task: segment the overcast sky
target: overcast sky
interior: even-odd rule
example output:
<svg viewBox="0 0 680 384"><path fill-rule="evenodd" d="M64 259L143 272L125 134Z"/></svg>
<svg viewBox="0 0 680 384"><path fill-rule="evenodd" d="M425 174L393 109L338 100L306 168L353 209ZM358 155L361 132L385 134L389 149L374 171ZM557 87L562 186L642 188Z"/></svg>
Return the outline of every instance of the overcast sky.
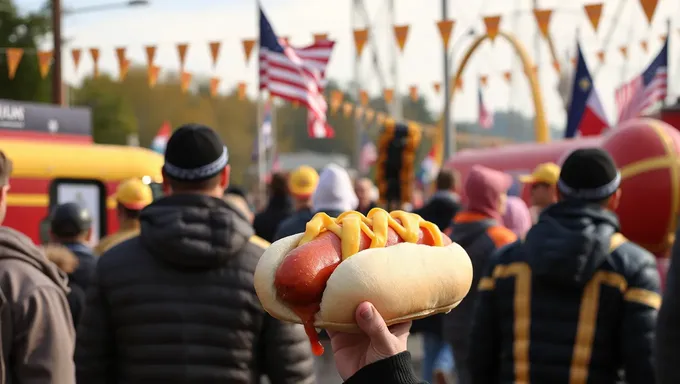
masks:
<svg viewBox="0 0 680 384"><path fill-rule="evenodd" d="M98 47L102 50L100 64L101 70L118 73L114 47L128 47L128 55L134 62L145 63L143 46L150 44L158 44L157 63L165 70L178 70L176 43L187 42L191 44L187 58L187 70L196 74L217 75L222 78L222 88L227 91L240 81L246 81L253 97L256 80L256 59L246 66L241 47L241 39L257 37L257 6L255 0L151 0L152 6L66 16L64 20L64 34L70 41L64 57L64 70L66 80L75 84L92 69L92 63L88 53L84 52L79 71L75 71L69 52L72 47ZM574 54L577 30L580 34L584 52L610 120L614 120L614 88L642 70L661 47L659 36L667 30L667 20L673 14L670 71L672 96L680 93L680 64L680 5L678 0L660 0L653 23L650 28L637 0L605 0L604 12L598 33L594 33L582 10L582 5L595 0L538 0L538 7L556 9L550 30L561 58ZM545 41L535 42L536 27L531 10L532 0L449 0L449 17L457 21L453 35L457 63L473 39L461 36L471 27L483 33L482 16L502 14L501 29L516 34L539 64L541 88L550 123L562 127L566 119L556 87L557 81ZM346 84L354 77L351 0L260 0L279 36L290 36L292 45L311 44L313 33L327 32L337 42L327 75ZM456 95L455 119L473 120L477 118L477 79L481 74L489 75L489 83L482 93L491 110L515 110L529 116L534 115L528 84L508 43L499 40L493 44L485 42L473 57L465 71L463 92ZM398 57L398 88L405 94L411 84L418 85L434 111L440 111L444 97L435 95L432 84L442 80L442 46L435 22L441 19L441 2L437 0L395 0L395 24L411 24L411 29L404 53ZM372 30L379 46L379 54L387 84L392 87L396 82L389 71L390 45L394 44L390 21L386 14L388 0L365 0L373 23ZM380 93L380 86L366 49L358 76L365 88L375 95ZM208 41L222 40L220 60L215 71L211 66ZM98 4L107 4L118 0L63 0L65 8L71 9ZM43 0L16 0L24 10L38 8ZM595 53L601 48L607 51L606 63L600 66ZM502 73L512 69L515 75L510 87L503 78ZM629 60L624 60L618 49L625 44L629 46ZM645 53L639 45L642 40L649 40L649 53Z"/></svg>

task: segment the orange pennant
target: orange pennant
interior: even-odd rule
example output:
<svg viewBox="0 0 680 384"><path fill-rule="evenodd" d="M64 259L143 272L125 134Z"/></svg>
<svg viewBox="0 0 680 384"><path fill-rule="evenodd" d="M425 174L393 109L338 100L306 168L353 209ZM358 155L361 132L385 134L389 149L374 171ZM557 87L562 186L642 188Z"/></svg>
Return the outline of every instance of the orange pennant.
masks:
<svg viewBox="0 0 680 384"><path fill-rule="evenodd" d="M119 65L125 61L126 57L126 48L124 47L119 47L115 49L116 57L119 64Z"/></svg>
<svg viewBox="0 0 680 384"><path fill-rule="evenodd" d="M551 21L552 10L534 10L534 14L539 30L544 38L548 38L550 21Z"/></svg>
<svg viewBox="0 0 680 384"><path fill-rule="evenodd" d="M644 40L640 42L640 45L642 49L645 53L648 52L648 42L645 40Z"/></svg>
<svg viewBox="0 0 680 384"><path fill-rule="evenodd" d="M448 48L450 39L453 29L455 25L455 20L443 20L436 23L443 43L445 48Z"/></svg>
<svg viewBox="0 0 680 384"><path fill-rule="evenodd" d="M491 16L487 17L484 17L484 21L486 28L486 32L491 40L494 41L497 35L498 35L500 22L501 20L501 16Z"/></svg>
<svg viewBox="0 0 680 384"><path fill-rule="evenodd" d="M480 85L481 85L485 87L488 83L488 76L486 75L482 75L479 77Z"/></svg>
<svg viewBox="0 0 680 384"><path fill-rule="evenodd" d="M218 77L212 77L210 80L210 93L211 97L215 97L217 96L220 83L220 78Z"/></svg>
<svg viewBox="0 0 680 384"><path fill-rule="evenodd" d="M597 56L600 63L604 63L605 59L605 51L603 50L601 50L597 52Z"/></svg>
<svg viewBox="0 0 680 384"><path fill-rule="evenodd" d="M74 68L77 72L79 67L82 50L77 48L76 49L72 49L71 52L72 59L74 66Z"/></svg>
<svg viewBox="0 0 680 384"><path fill-rule="evenodd" d="M185 66L187 52L188 50L188 44L186 43L181 43L177 44L177 49L179 60L180 66L180 70L183 71Z"/></svg>
<svg viewBox="0 0 680 384"><path fill-rule="evenodd" d="M160 67L155 65L152 65L148 67L148 83L151 88L155 87L157 83L159 77L160 71Z"/></svg>
<svg viewBox="0 0 680 384"><path fill-rule="evenodd" d="M19 64L20 63L24 53L24 50L21 48L6 48L6 55L8 66L8 76L10 80L14 78L16 74Z"/></svg>
<svg viewBox="0 0 680 384"><path fill-rule="evenodd" d="M595 33L597 33L602 13L603 6L602 2L598 4L593 4L585 5L584 8L586 14L592 26Z"/></svg>
<svg viewBox="0 0 680 384"><path fill-rule="evenodd" d="M246 99L246 95L247 85L245 82L239 82L238 85L238 89L237 91L238 95L238 99L242 101Z"/></svg>
<svg viewBox="0 0 680 384"><path fill-rule="evenodd" d="M392 103L394 95L394 90L390 88L384 90L383 95L385 102L388 105Z"/></svg>
<svg viewBox="0 0 680 384"><path fill-rule="evenodd" d="M52 61L53 55L53 51L42 51L38 53L38 57L39 69L41 77L45 79L49 73L50 68Z"/></svg>
<svg viewBox="0 0 680 384"><path fill-rule="evenodd" d="M347 102L343 103L343 111L344 117L349 118L351 115L353 110L353 106L351 103Z"/></svg>
<svg viewBox="0 0 680 384"><path fill-rule="evenodd" d="M246 64L248 64L254 48L256 41L255 39L244 39L242 42Z"/></svg>
<svg viewBox="0 0 680 384"><path fill-rule="evenodd" d="M125 60L121 63L119 70L119 79L120 81L124 81L129 71L130 65L131 65L131 61L127 59L123 59Z"/></svg>
<svg viewBox="0 0 680 384"><path fill-rule="evenodd" d="M211 62L213 69L215 68L219 58L221 43L220 41L214 41L209 43L209 49L211 58Z"/></svg>
<svg viewBox="0 0 680 384"><path fill-rule="evenodd" d="M441 91L441 83L439 82L435 82L433 85L436 95L437 93L438 95Z"/></svg>
<svg viewBox="0 0 680 384"><path fill-rule="evenodd" d="M628 57L627 52L628 54L628 50L626 46L623 46L619 48L619 49L623 57L626 58Z"/></svg>
<svg viewBox="0 0 680 384"><path fill-rule="evenodd" d="M357 58L361 57L363 50L368 39L368 33L369 33L368 29L358 29L353 31L354 39L356 54Z"/></svg>
<svg viewBox="0 0 680 384"><path fill-rule="evenodd" d="M119 80L122 81L124 80L127 74L127 68L123 68L127 65L128 60L126 58L126 48L124 47L120 47L115 49L117 59L119 68Z"/></svg>
<svg viewBox="0 0 680 384"><path fill-rule="evenodd" d="M180 73L180 84L182 93L186 93L191 85L192 75L191 73L184 71Z"/></svg>
<svg viewBox="0 0 680 384"><path fill-rule="evenodd" d="M652 20L654 16L658 4L658 0L640 0L640 4L642 7L649 24L650 25L652 24Z"/></svg>
<svg viewBox="0 0 680 384"><path fill-rule="evenodd" d="M344 96L343 92L339 90L333 90L331 93L330 108L331 106L331 114L335 114L339 108L342 103Z"/></svg>
<svg viewBox="0 0 680 384"><path fill-rule="evenodd" d="M512 72L508 71L507 71L503 73L504 79L508 82L510 82L512 79Z"/></svg>
<svg viewBox="0 0 680 384"><path fill-rule="evenodd" d="M414 85L412 85L411 87L410 85L409 92L410 98L413 102L417 102L419 100L418 87Z"/></svg>
<svg viewBox="0 0 680 384"><path fill-rule="evenodd" d="M558 60L553 60L552 65L556 72L560 73L561 71L561 65Z"/></svg>
<svg viewBox="0 0 680 384"><path fill-rule="evenodd" d="M367 123L373 120L374 116L375 116L375 112L374 110L369 108L369 109L366 110L364 114L365 118L365 120Z"/></svg>
<svg viewBox="0 0 680 384"><path fill-rule="evenodd" d="M148 67L153 67L155 63L155 58L157 46L146 46L145 49Z"/></svg>
<svg viewBox="0 0 680 384"><path fill-rule="evenodd" d="M313 35L314 41L316 43L323 41L327 41L328 39L328 34L326 33L319 33Z"/></svg>
<svg viewBox="0 0 680 384"><path fill-rule="evenodd" d="M360 102L361 105L366 106L369 102L369 96L366 90L360 90L359 94Z"/></svg>
<svg viewBox="0 0 680 384"><path fill-rule="evenodd" d="M463 79L461 78L459 78L456 80L455 87L457 90L462 90L463 88Z"/></svg>
<svg viewBox="0 0 680 384"><path fill-rule="evenodd" d="M394 26L394 32L396 41L399 48L401 53L404 53L403 52L408 35L409 29L409 25L401 25L399 26Z"/></svg>
<svg viewBox="0 0 680 384"><path fill-rule="evenodd" d="M100 52L98 48L90 48L90 52L93 62L94 70L93 77L96 77L95 78L99 76L99 56Z"/></svg>

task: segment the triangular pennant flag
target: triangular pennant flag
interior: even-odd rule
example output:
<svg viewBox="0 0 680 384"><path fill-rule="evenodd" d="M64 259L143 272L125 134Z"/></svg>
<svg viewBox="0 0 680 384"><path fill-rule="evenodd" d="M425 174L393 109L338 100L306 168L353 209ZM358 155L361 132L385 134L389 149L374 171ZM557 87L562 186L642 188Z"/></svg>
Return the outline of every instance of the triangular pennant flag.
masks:
<svg viewBox="0 0 680 384"><path fill-rule="evenodd" d="M331 106L331 114L335 114L339 108L343 101L344 95L342 91L338 90L333 90L331 93L330 108Z"/></svg>
<svg viewBox="0 0 680 384"><path fill-rule="evenodd" d="M606 55L604 50L601 50L597 52L597 56L600 63L604 63Z"/></svg>
<svg viewBox="0 0 680 384"><path fill-rule="evenodd" d="M239 82L238 85L238 91L237 89L238 95L238 99L242 101L246 99L246 95L247 85L245 82Z"/></svg>
<svg viewBox="0 0 680 384"><path fill-rule="evenodd" d="M147 61L147 66L149 67L153 67L155 63L156 47L157 46L146 46L145 49Z"/></svg>
<svg viewBox="0 0 680 384"><path fill-rule="evenodd" d="M121 64L119 70L119 81L124 81L129 71L130 65L131 65L131 61L127 59L125 59Z"/></svg>
<svg viewBox="0 0 680 384"><path fill-rule="evenodd" d="M314 42L317 43L323 41L327 41L328 39L328 34L326 33L319 33L313 35Z"/></svg>
<svg viewBox="0 0 680 384"><path fill-rule="evenodd" d="M646 17L648 21L648 24L651 25L658 4L658 0L640 0L640 5L641 5Z"/></svg>
<svg viewBox="0 0 680 384"><path fill-rule="evenodd" d="M244 39L242 42L246 64L248 64L254 48L256 41L255 39Z"/></svg>
<svg viewBox="0 0 680 384"><path fill-rule="evenodd" d="M493 42L497 36L499 31L499 27L501 19L501 16L489 16L484 18L484 22L486 29L486 33Z"/></svg>
<svg viewBox="0 0 680 384"><path fill-rule="evenodd" d="M584 8L586 14L592 26L595 33L597 33L602 13L603 5L602 3L598 4L593 4L585 5Z"/></svg>
<svg viewBox="0 0 680 384"><path fill-rule="evenodd" d="M148 67L148 79L149 87L153 88L154 87L156 86L157 82L160 72L160 67L155 65L152 65Z"/></svg>
<svg viewBox="0 0 680 384"><path fill-rule="evenodd" d="M418 87L414 85L411 85L409 89L409 94L410 98L413 102L417 102L419 100Z"/></svg>
<svg viewBox="0 0 680 384"><path fill-rule="evenodd" d="M512 79L512 73L511 71L507 71L503 73L504 79L508 82L510 82Z"/></svg>
<svg viewBox="0 0 680 384"><path fill-rule="evenodd" d="M126 48L124 47L119 47L115 49L116 56L119 68L119 80L122 81L124 80L127 74L126 66L128 61L126 58Z"/></svg>
<svg viewBox="0 0 680 384"><path fill-rule="evenodd" d="M485 87L486 86L488 85L488 76L486 75L482 75L479 77L479 81L481 85Z"/></svg>
<svg viewBox="0 0 680 384"><path fill-rule="evenodd" d="M444 46L446 48L448 48L452 32L455 25L455 20L443 20L436 23Z"/></svg>
<svg viewBox="0 0 680 384"><path fill-rule="evenodd" d="M117 47L119 48L115 48L115 52L117 60L119 64L123 62L126 58L126 48L124 47Z"/></svg>
<svg viewBox="0 0 680 384"><path fill-rule="evenodd" d="M79 67L82 50L77 48L75 48L71 50L71 54L74 67L75 71L78 71Z"/></svg>
<svg viewBox="0 0 680 384"><path fill-rule="evenodd" d="M628 54L628 48L625 46L623 46L619 48L619 49L623 57L626 58L628 57L627 52Z"/></svg>
<svg viewBox="0 0 680 384"><path fill-rule="evenodd" d="M95 78L99 76L99 56L100 52L98 48L90 48L89 52L90 52L93 63L94 69L94 71L93 75Z"/></svg>
<svg viewBox="0 0 680 384"><path fill-rule="evenodd" d="M544 38L548 38L550 21L551 21L552 10L534 10L534 14L539 30Z"/></svg>
<svg viewBox="0 0 680 384"><path fill-rule="evenodd" d="M219 58L221 43L220 41L214 41L209 43L209 48L211 60L211 64L214 70L214 68L215 68Z"/></svg>
<svg viewBox="0 0 680 384"><path fill-rule="evenodd" d="M363 50L368 39L368 33L369 33L368 29L357 29L353 31L356 54L357 58L361 57Z"/></svg>
<svg viewBox="0 0 680 384"><path fill-rule="evenodd" d="M53 51L39 51L38 54L39 71L40 71L41 78L45 79L49 73L50 68L52 61L53 55Z"/></svg>
<svg viewBox="0 0 680 384"><path fill-rule="evenodd" d="M390 88L386 89L384 89L383 95L385 103L389 105L390 104L393 102L394 92L394 90Z"/></svg>
<svg viewBox="0 0 680 384"><path fill-rule="evenodd" d="M182 93L186 93L188 90L190 86L192 78L192 74L188 72L184 71L180 74L180 84L182 92Z"/></svg>
<svg viewBox="0 0 680 384"><path fill-rule="evenodd" d="M343 105L343 113L346 118L349 118L351 115L353 110L353 106L352 104L348 102L344 102Z"/></svg>
<svg viewBox="0 0 680 384"><path fill-rule="evenodd" d="M396 41L399 48L401 53L404 53L403 52L408 35L409 29L409 25L401 25L399 26L394 26L394 32Z"/></svg>
<svg viewBox="0 0 680 384"><path fill-rule="evenodd" d="M436 94L440 94L441 90L441 82L435 82L433 83L433 87L434 89Z"/></svg>
<svg viewBox="0 0 680 384"><path fill-rule="evenodd" d="M640 43L640 45L643 51L646 53L648 52L648 42L646 40L642 40Z"/></svg>
<svg viewBox="0 0 680 384"><path fill-rule="evenodd" d="M561 65L559 61L557 60L553 60L552 65L556 72L560 73L561 71Z"/></svg>
<svg viewBox="0 0 680 384"><path fill-rule="evenodd" d="M369 96L366 90L360 90L359 95L360 100L360 104L363 106L366 106L369 102Z"/></svg>
<svg viewBox="0 0 680 384"><path fill-rule="evenodd" d="M210 80L210 93L211 97L215 97L217 96L220 83L220 78L218 77L212 77Z"/></svg>
<svg viewBox="0 0 680 384"><path fill-rule="evenodd" d="M179 60L180 66L180 70L183 71L185 66L186 58L187 53L189 45L186 43L181 43L177 44L177 49Z"/></svg>

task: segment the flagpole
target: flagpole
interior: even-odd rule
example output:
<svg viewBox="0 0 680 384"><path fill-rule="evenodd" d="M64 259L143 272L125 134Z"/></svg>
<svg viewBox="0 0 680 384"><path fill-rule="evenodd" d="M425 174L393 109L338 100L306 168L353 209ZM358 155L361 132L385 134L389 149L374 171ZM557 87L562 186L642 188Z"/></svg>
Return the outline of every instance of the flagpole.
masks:
<svg viewBox="0 0 680 384"><path fill-rule="evenodd" d="M356 117L356 112L353 110L355 125L354 123L355 131L355 142L354 161L354 165L358 175L360 176L361 171L360 170L362 142L362 129L361 122ZM360 74L359 76L360 68L360 64L358 52L355 46L355 54L353 59L354 69L354 79L352 93L355 98L357 105L361 105L361 97ZM353 0L353 7L351 7L351 14L350 16L352 28L355 28L357 19L356 14L358 8L361 0Z"/></svg>
<svg viewBox="0 0 680 384"><path fill-rule="evenodd" d="M266 171L265 168L266 163L262 130L263 120L263 93L260 87L260 67L261 63L258 58L258 65L257 71L258 75L257 102L256 114L257 150L257 161L258 169L257 173L258 179L258 191L257 198L258 204L260 207L265 200L266 202L265 185L264 176ZM259 30L261 6L258 0L256 3L256 24L259 32ZM258 31L258 41L260 41L260 37ZM258 57L260 53L258 47Z"/></svg>
<svg viewBox="0 0 680 384"><path fill-rule="evenodd" d="M669 81L670 75L671 62L670 61L671 55L668 53L670 48L670 43L672 32L672 22L670 16L667 20L667 34L666 41L663 43L668 47L667 51L667 84L673 84ZM665 107L668 105L667 101L668 97L669 99L670 93L667 88L666 97L662 102L662 106Z"/></svg>
<svg viewBox="0 0 680 384"><path fill-rule="evenodd" d="M269 161L268 159L269 173L271 174L273 173L273 169L277 154L278 147L277 142L278 138L276 120L276 111L277 109L273 97L269 94L270 110L270 130L271 139L269 151Z"/></svg>

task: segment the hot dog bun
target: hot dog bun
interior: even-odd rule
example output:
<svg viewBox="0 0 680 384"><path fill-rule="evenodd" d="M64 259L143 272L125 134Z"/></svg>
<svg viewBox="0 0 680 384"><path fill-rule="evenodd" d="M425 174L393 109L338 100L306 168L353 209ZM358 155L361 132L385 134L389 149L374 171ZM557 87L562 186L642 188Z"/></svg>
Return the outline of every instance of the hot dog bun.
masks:
<svg viewBox="0 0 680 384"><path fill-rule="evenodd" d="M341 262L329 278L313 325L318 328L347 332L360 332L354 318L355 309L361 302L368 301L374 305L389 325L421 318L437 313L445 313L457 306L468 293L472 282L472 264L465 250L457 244L440 247L408 243L401 243L390 247L366 249ZM294 323L302 323L301 319L277 297L274 279L278 267L289 252L296 247L303 235L299 234L276 241L262 255L255 272L255 289L264 309L275 318Z"/></svg>

